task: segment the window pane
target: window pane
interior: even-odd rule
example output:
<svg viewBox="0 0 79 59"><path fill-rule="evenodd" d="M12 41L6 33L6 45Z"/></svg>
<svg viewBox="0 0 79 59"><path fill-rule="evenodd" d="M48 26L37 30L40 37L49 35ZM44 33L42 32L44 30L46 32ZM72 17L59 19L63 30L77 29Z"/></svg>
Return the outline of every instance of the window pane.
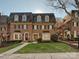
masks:
<svg viewBox="0 0 79 59"><path fill-rule="evenodd" d="M25 15L22 16L22 21L27 21L27 16Z"/></svg>
<svg viewBox="0 0 79 59"><path fill-rule="evenodd" d="M49 22L49 16L47 16L49 15L45 16L45 22Z"/></svg>
<svg viewBox="0 0 79 59"><path fill-rule="evenodd" d="M15 21L18 21L18 17L19 19L18 15L15 15L14 18Z"/></svg>
<svg viewBox="0 0 79 59"><path fill-rule="evenodd" d="M37 16L37 22L41 22L41 16L39 16L41 15Z"/></svg>

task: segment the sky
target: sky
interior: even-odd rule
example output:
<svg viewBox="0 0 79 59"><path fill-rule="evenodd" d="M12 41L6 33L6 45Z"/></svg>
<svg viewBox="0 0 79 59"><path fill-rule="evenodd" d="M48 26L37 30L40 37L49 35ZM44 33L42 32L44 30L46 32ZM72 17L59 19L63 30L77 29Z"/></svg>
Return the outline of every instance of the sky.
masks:
<svg viewBox="0 0 79 59"><path fill-rule="evenodd" d="M11 12L26 12L39 13L54 13L55 15L55 17L59 17L63 18L66 14L65 12L59 11L55 9L54 9L49 6L48 5L46 0L0 0L0 12L5 15L10 15ZM70 8L72 8L71 6Z"/></svg>

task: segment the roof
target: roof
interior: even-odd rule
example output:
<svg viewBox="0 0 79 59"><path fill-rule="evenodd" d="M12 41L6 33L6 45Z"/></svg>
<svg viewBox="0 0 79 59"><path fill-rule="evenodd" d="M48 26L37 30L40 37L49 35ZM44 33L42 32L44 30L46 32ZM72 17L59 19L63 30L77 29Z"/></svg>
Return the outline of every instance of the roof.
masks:
<svg viewBox="0 0 79 59"><path fill-rule="evenodd" d="M8 16L4 15L1 15L0 18L0 26L2 24L6 24L8 20Z"/></svg>

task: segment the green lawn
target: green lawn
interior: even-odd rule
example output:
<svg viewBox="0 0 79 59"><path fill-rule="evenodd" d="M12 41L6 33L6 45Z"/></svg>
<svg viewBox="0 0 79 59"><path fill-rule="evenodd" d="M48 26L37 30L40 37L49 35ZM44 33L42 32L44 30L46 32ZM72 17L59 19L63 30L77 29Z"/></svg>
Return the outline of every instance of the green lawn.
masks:
<svg viewBox="0 0 79 59"><path fill-rule="evenodd" d="M13 48L18 46L19 45L21 44L19 43L9 43L9 46L0 48L0 53L2 53Z"/></svg>
<svg viewBox="0 0 79 59"><path fill-rule="evenodd" d="M68 45L64 43L57 42L53 42L51 43L39 43L35 44L33 43L29 44L23 48L16 52L17 53L50 53L63 52L77 52L78 50L74 48L73 48Z"/></svg>

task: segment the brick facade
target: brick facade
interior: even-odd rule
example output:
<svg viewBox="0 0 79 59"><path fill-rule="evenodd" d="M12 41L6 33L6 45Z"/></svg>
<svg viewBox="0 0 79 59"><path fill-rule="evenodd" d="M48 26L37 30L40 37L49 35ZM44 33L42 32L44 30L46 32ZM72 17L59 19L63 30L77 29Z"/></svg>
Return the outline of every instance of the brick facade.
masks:
<svg viewBox="0 0 79 59"><path fill-rule="evenodd" d="M17 40L30 41L34 41L39 38L43 38L47 36L49 36L51 39L51 35L55 33L54 28L54 26L56 22L55 17L53 13L43 13L39 14L27 13L11 13L10 16L10 22L9 20L10 24L10 40ZM25 18L28 20L23 21L22 15L23 17L23 15L27 16ZM18 18L18 21L15 21L15 15L17 15L16 18ZM44 33L48 34L44 36ZM44 17L47 16L47 18Z"/></svg>

